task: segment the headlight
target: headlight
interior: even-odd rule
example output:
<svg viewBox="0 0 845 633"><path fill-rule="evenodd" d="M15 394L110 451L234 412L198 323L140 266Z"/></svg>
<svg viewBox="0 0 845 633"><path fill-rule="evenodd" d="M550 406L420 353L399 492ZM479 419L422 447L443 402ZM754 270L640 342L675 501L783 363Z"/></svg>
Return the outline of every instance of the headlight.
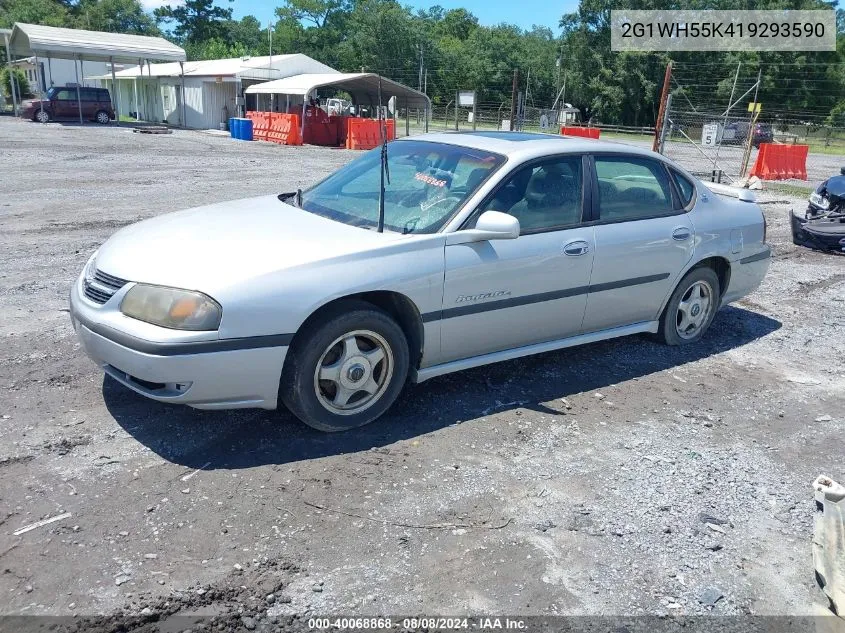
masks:
<svg viewBox="0 0 845 633"><path fill-rule="evenodd" d="M810 203L822 209L828 209L830 205L830 201L828 199L817 192L813 192L809 199Z"/></svg>
<svg viewBox="0 0 845 633"><path fill-rule="evenodd" d="M99 251L95 251L91 256L85 266L83 270L83 277L86 282L90 282L93 278L96 267L96 258Z"/></svg>
<svg viewBox="0 0 845 633"><path fill-rule="evenodd" d="M216 330L221 322L222 308L216 301L199 292L144 284L136 284L125 295L120 306L122 313L130 317L167 328L199 331Z"/></svg>

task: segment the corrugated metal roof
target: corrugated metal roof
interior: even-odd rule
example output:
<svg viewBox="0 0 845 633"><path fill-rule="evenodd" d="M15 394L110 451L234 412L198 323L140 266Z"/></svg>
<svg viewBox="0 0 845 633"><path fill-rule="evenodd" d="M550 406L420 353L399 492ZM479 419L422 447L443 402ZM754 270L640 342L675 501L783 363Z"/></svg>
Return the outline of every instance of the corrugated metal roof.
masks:
<svg viewBox="0 0 845 633"><path fill-rule="evenodd" d="M16 23L13 27L9 46L16 56L30 56L34 54L45 57L75 59L94 61L136 62L140 59L182 61L186 59L185 50L163 38L53 27L20 23Z"/></svg>
<svg viewBox="0 0 845 633"><path fill-rule="evenodd" d="M232 77L237 76L265 80L305 72L338 73L334 69L303 54L296 53L268 56L195 61L184 63L184 76ZM142 69L136 66L115 73L117 78L131 78L143 76L164 77L174 77L181 76L181 69L178 63L146 64ZM100 79L111 78L109 75L101 77L88 77L92 79Z"/></svg>
<svg viewBox="0 0 845 633"><path fill-rule="evenodd" d="M306 73L250 86L244 92L251 94L276 94L307 95L319 87L332 86L348 91L358 103L376 103L379 90L379 75L371 73L352 73L320 74ZM383 77L381 81L382 100L386 103L390 97L396 96L400 107L429 108L430 102L427 96L421 92Z"/></svg>

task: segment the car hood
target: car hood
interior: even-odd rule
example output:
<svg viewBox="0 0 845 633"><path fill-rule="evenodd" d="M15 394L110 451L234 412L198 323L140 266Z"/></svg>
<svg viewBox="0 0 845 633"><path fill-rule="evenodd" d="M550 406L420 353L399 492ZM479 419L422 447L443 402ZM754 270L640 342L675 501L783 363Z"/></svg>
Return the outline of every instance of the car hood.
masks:
<svg viewBox="0 0 845 633"><path fill-rule="evenodd" d="M273 195L216 204L163 215L128 226L115 233L97 252L96 267L107 274L131 281L199 290L212 295L219 290L272 272L368 250L403 239L398 233L379 233L330 220L281 202Z"/></svg>

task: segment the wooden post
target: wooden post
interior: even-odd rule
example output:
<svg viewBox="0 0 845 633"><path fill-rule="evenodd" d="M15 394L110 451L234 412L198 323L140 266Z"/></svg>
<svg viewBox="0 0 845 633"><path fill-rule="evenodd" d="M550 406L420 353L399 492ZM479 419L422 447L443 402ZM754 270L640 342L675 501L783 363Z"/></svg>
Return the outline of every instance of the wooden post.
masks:
<svg viewBox="0 0 845 633"><path fill-rule="evenodd" d="M659 150L661 136L665 114L666 104L669 95L672 69L672 62L670 61L667 65L664 77L664 81L660 99L658 116L655 125L655 133L652 150L656 152Z"/></svg>

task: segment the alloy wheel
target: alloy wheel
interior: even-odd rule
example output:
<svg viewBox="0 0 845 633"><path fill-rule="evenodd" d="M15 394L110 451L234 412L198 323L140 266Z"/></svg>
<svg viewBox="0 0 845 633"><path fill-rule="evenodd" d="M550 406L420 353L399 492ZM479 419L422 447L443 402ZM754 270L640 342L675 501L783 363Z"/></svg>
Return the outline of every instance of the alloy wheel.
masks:
<svg viewBox="0 0 845 633"><path fill-rule="evenodd" d="M694 338L708 321L715 304L712 287L706 281L695 281L683 295L678 305L676 320L676 331L681 338L688 340Z"/></svg>
<svg viewBox="0 0 845 633"><path fill-rule="evenodd" d="M338 415L352 415L360 413L375 404L382 396L390 383L395 367L393 352L384 337L370 330L355 330L338 337L325 349L316 366L314 376L314 386L318 401L326 410Z"/></svg>

